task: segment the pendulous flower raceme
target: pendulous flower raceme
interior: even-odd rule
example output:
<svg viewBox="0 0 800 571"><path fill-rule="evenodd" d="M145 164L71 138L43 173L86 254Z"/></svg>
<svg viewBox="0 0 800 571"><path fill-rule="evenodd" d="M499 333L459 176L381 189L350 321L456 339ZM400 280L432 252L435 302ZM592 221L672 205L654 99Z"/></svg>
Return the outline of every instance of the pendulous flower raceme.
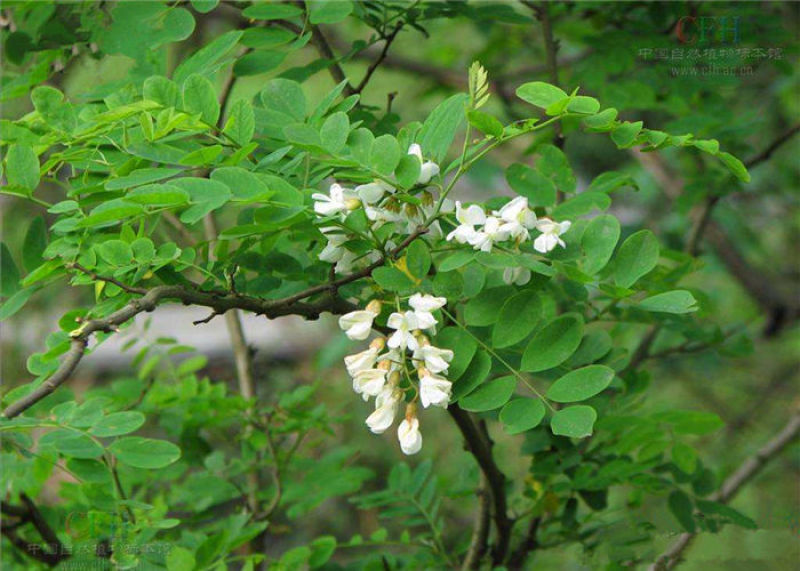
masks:
<svg viewBox="0 0 800 571"><path fill-rule="evenodd" d="M397 309L388 316L387 325L393 332L387 337L376 337L366 350L344 357L344 363L353 383L353 390L366 401L375 397L375 408L365 421L372 433L380 434L391 428L401 404L405 404L404 418L399 425L397 434L401 449L406 455L416 454L421 449L422 441L417 414L418 402L425 408L432 406L447 407L451 396L452 383L445 377L454 355L451 350L433 346L426 334L433 334L438 323L435 313L447 303L446 298L417 293L407 299L408 309L401 311L400 298L394 300ZM340 317L339 325L351 339L366 340L375 319L381 315L382 303L373 299L364 309L351 312Z"/></svg>
<svg viewBox="0 0 800 571"><path fill-rule="evenodd" d="M374 248L360 255L348 248L347 243L360 238L359 233L346 225L346 220L351 213L362 209L369 225L368 234L372 240L384 226L392 224L392 231L387 235L406 236L411 234L438 212L452 210L452 202L448 200L439 200L427 186L441 171L437 163L423 159L423 151L419 144L413 143L408 150L408 154L419 159L421 169L414 188L408 192L400 191L386 180L378 179L349 189L334 181L327 193L312 193L315 214L327 222L319 229L328 241L319 255L320 260L334 264L336 274L348 274L361 262L371 263L381 258L381 253ZM436 221L429 225L428 236L434 238L442 236L440 224ZM384 250L394 248L397 244L387 237L381 245Z"/></svg>
<svg viewBox="0 0 800 571"><path fill-rule="evenodd" d="M469 245L478 250L490 253L495 244L512 240L518 245L530 240L530 230L538 230L540 234L534 241L533 248L540 253L548 253L558 246L567 247L561 235L568 231L571 225L570 221L556 222L548 218L538 218L529 207L527 198L518 196L506 204L498 211L494 211L488 216L480 205L463 206L459 201L455 203L458 226L446 236L446 240ZM530 280L530 271L524 268L508 268L504 273L504 281L509 284L514 283L522 285Z"/></svg>

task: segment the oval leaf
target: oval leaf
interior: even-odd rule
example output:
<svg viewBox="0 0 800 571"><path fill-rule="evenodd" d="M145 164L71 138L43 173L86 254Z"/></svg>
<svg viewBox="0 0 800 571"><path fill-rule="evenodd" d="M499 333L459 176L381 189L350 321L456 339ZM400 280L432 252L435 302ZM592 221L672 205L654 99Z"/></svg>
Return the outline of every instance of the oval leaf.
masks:
<svg viewBox="0 0 800 571"><path fill-rule="evenodd" d="M581 401L589 398L599 393L607 387L613 379L615 374L611 368L600 365L592 365L570 372L557 380L549 389L546 396L553 401L564 403Z"/></svg>
<svg viewBox="0 0 800 571"><path fill-rule="evenodd" d="M505 405L501 411L499 417L507 434L517 434L529 430L538 426L545 414L545 407L541 400L532 398L521 398L512 400Z"/></svg>
<svg viewBox="0 0 800 571"><path fill-rule="evenodd" d="M522 360L521 370L534 372L549 369L557 366L562 363L574 353L579 346L583 333L583 319L577 313L570 313L557 317L551 321L537 333L525 349Z"/></svg>
<svg viewBox="0 0 800 571"><path fill-rule="evenodd" d="M597 413L592 407L583 405L578 405L559 410L553 416L551 420L551 429L554 435L558 435L575 438L583 438L591 435L594 423L597 417Z"/></svg>

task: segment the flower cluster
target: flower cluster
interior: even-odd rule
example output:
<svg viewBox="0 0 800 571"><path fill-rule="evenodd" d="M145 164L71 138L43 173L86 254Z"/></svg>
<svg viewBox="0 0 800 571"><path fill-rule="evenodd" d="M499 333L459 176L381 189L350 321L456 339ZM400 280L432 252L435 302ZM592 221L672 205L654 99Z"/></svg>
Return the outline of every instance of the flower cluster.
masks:
<svg viewBox="0 0 800 571"><path fill-rule="evenodd" d="M534 241L533 248L543 254L552 251L556 246L567 247L561 236L572 226L570 221L556 222L548 218L538 218L528 206L527 197L516 197L505 205L498 211L493 211L489 217L479 205L463 207L460 202L456 202L456 218L459 224L447 237L448 242L454 240L459 243L472 245L476 250L490 252L496 243L512 240L519 244L530 239L530 230L536 229L540 233ZM522 268L509 268L503 276L508 283L525 284L530 278L530 272Z"/></svg>
<svg viewBox="0 0 800 571"><path fill-rule="evenodd" d="M407 310L394 312L388 317L387 326L393 331L389 336L374 339L365 351L344 357L347 372L352 378L354 391L366 400L375 396L375 409L365 421L372 433L381 434L391 427L401 403L406 402L405 416L398 427L397 433L402 451L409 455L419 452L423 443L417 416L417 401L425 408L432 406L447 407L451 396L452 384L445 378L453 355L453 351L432 346L426 332L434 335L437 323L434 312L447 304L445 298L416 293L409 298ZM375 319L380 315L382 304L374 299L365 308L342 315L338 323L350 339L365 340L369 336Z"/></svg>
<svg viewBox="0 0 800 571"><path fill-rule="evenodd" d="M373 232L389 223L394 224L396 233L408 235L412 233L430 217L434 214L436 208L433 194L427 190L423 190L418 196L419 200L405 201L399 198L396 188L384 180L377 180L348 189L337 183L332 184L328 194L313 193L314 209L318 216L341 224L351 212L362 207ZM350 273L358 259L365 259L368 263L380 259L380 253L374 250L362 257L346 248L345 244L354 237L342 225L332 225L319 228L328 241L319 256L322 261L335 264L335 273ZM424 160L421 147L417 144L413 144L409 147L408 154L417 157L420 162L420 173L416 182L418 186L428 185L433 177L438 176L440 169L436 163ZM441 236L441 229L437 222L430 226L430 235ZM391 249L396 245L389 240L384 246Z"/></svg>

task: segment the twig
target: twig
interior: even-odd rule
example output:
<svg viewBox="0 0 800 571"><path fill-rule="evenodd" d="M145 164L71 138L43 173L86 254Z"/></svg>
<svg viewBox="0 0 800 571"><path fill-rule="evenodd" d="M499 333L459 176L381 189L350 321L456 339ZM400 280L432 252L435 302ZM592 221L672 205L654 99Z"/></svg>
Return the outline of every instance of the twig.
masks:
<svg viewBox="0 0 800 571"><path fill-rule="evenodd" d="M490 493L487 479L485 473L481 470L478 489L476 493L478 500L478 509L469 546L461 567L462 571L478 569L487 547L491 511L490 502Z"/></svg>
<svg viewBox="0 0 800 571"><path fill-rule="evenodd" d="M346 81L347 77L322 30L318 25L310 24L309 27L312 33L311 41L315 46L322 57L330 61L329 72L337 84ZM357 93L348 80L345 84L343 92L348 96L352 95ZM305 1L299 0L295 3L308 13L308 8Z"/></svg>
<svg viewBox="0 0 800 571"><path fill-rule="evenodd" d="M367 85L373 74L385 59L392 43L404 25L404 22L400 21L396 25L393 31L389 35L385 37L385 42L382 50L378 56L369 66L362 80L355 89L354 92L360 94Z"/></svg>
<svg viewBox="0 0 800 571"><path fill-rule="evenodd" d="M556 57L559 47L558 41L554 39L549 11L549 6L547 2L535 3L529 0L523 0L523 4L531 8L534 12L541 25L545 51L546 67L550 81L554 86L559 86L558 65ZM555 139L554 144L562 150L565 142L563 135L562 128L560 123L556 123L554 126Z"/></svg>
<svg viewBox="0 0 800 571"><path fill-rule="evenodd" d="M760 472L762 468L786 446L800 434L800 410L793 414L788 422L779 433L758 450L754 456L749 458L730 476L726 479L718 491L711 497L712 501L726 503L735 496L740 489ZM650 571L660 571L672 569L680 563L685 552L690 546L698 533L684 533L649 567Z"/></svg>
<svg viewBox="0 0 800 571"><path fill-rule="evenodd" d="M537 538L537 534L542 520L541 516L537 516L532 519L525 537L523 541L513 553L508 564L510 569L517 569L522 568L530 552L536 550L540 546Z"/></svg>
<svg viewBox="0 0 800 571"><path fill-rule="evenodd" d="M14 506L5 502L0 509L3 514L19 518L19 522L11 523L3 521L0 527L2 533L14 546L27 555L50 566L56 566L62 561L70 557L71 553L65 549L57 535L41 513L33 501L25 494L21 492L20 496L23 506ZM27 522L32 524L44 542L47 550L41 545L24 540L17 535L16 530Z"/></svg>
<svg viewBox="0 0 800 571"><path fill-rule="evenodd" d="M800 124L796 124L783 133L762 151L758 154L743 163L748 169L754 167L770 158L773 153L781 146L792 138L796 134L800 131Z"/></svg>
<svg viewBox="0 0 800 571"><path fill-rule="evenodd" d="M75 269L85 274L94 280L110 283L129 293L143 295L148 291L144 288L140 288L128 285L116 279L109 277L100 275L93 271L88 269L76 262L71 262L64 265L68 269Z"/></svg>
<svg viewBox="0 0 800 571"><path fill-rule="evenodd" d="M486 478L490 489L494 508L492 516L497 533L495 544L492 551L492 559L494 564L499 564L503 562L507 554L511 535L512 523L507 514L507 505L505 485L506 480L505 476L498 468L493 458L491 448L491 441L487 439L470 414L454 403L448 407L448 411L463 435L469 452L474 456Z"/></svg>

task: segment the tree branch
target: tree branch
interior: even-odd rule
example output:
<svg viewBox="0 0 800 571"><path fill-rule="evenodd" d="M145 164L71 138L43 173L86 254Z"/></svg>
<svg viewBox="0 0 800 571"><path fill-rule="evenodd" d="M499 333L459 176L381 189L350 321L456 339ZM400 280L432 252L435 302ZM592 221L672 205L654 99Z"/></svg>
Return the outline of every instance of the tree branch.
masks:
<svg viewBox="0 0 800 571"><path fill-rule="evenodd" d="M747 168L752 168L765 161L768 160L777 149L792 138L796 134L800 131L800 124L796 124L783 133L777 138L761 152L748 160L744 163Z"/></svg>
<svg viewBox="0 0 800 571"><path fill-rule="evenodd" d="M401 30L405 22L400 21L389 35L385 37L385 42L382 50L375 60L369 66L362 80L355 89L354 92L359 94L364 90L372 76L377 69L383 62L387 56L389 48L396 37Z"/></svg>
<svg viewBox="0 0 800 571"><path fill-rule="evenodd" d="M737 492L763 469L766 464L783 450L789 443L800 435L800 411L796 411L779 433L765 444L753 457L749 458L729 477L725 480L721 487L711 498L715 502L726 503L735 496ZM684 533L649 567L650 571L662 571L672 569L680 563L685 552L691 545L697 535L696 533Z"/></svg>
<svg viewBox="0 0 800 571"><path fill-rule="evenodd" d="M493 458L491 449L492 443L478 426L472 416L453 402L447 409L464 437L469 452L474 456L487 480L491 495L494 508L492 516L497 533L495 544L492 551L492 559L495 564L500 564L504 561L508 551L513 523L507 515L507 505L505 485L505 475L500 471Z"/></svg>
<svg viewBox="0 0 800 571"><path fill-rule="evenodd" d="M487 547L491 511L489 486L485 473L481 470L479 485L478 489L476 493L478 500L478 509L469 546L461 567L462 571L478 569Z"/></svg>
<svg viewBox="0 0 800 571"><path fill-rule="evenodd" d="M19 495L24 506L14 506L7 503L3 503L0 510L4 514L19 518L19 522L10 524L4 521L0 527L4 536L16 547L28 556L54 567L72 555L66 550L56 534L33 501L24 492ZM32 524L44 542L45 550L42 545L26 541L18 536L16 532L17 528L28 522Z"/></svg>

